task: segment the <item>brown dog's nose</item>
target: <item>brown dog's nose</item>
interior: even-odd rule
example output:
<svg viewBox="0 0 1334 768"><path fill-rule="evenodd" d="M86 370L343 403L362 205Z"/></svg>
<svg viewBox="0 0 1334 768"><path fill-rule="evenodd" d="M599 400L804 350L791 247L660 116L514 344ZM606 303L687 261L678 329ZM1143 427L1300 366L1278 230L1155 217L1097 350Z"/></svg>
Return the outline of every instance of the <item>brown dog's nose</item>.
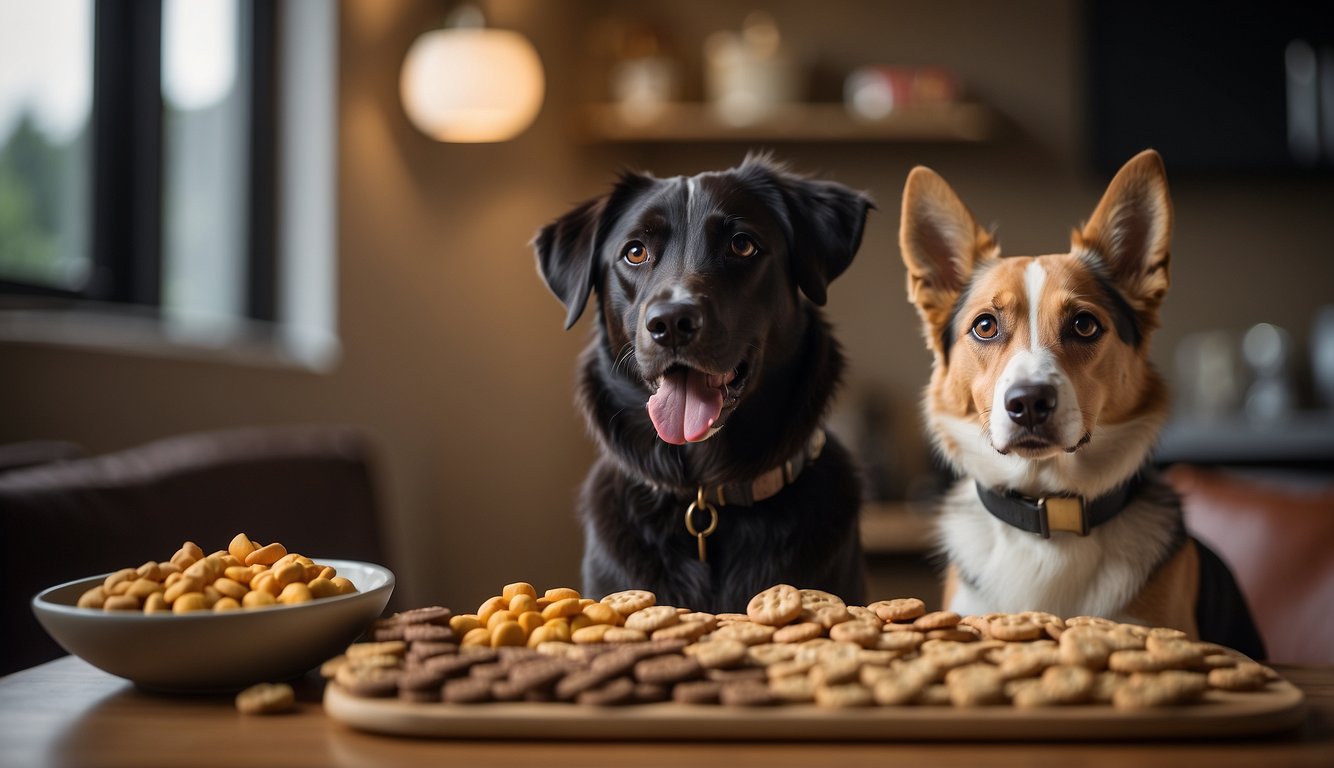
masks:
<svg viewBox="0 0 1334 768"><path fill-rule="evenodd" d="M688 345L697 334L702 324L702 313L697 303L686 301L662 301L651 305L648 310L646 320L646 328L654 342L666 347L678 347Z"/></svg>
<svg viewBox="0 0 1334 768"><path fill-rule="evenodd" d="M1045 423L1055 409L1057 402L1057 392L1055 387L1049 384L1025 384L1014 386L1008 389L1005 395L1005 409L1012 421L1022 426L1030 429Z"/></svg>

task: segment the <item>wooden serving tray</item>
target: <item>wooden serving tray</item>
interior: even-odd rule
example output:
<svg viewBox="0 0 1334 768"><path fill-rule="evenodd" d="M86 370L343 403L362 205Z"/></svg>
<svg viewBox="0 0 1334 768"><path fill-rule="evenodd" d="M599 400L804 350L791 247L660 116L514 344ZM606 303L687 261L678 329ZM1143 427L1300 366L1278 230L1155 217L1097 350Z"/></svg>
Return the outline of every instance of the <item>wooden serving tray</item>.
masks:
<svg viewBox="0 0 1334 768"><path fill-rule="evenodd" d="M596 739L679 740L919 740L980 741L1230 738L1279 732L1302 724L1306 708L1301 691L1281 679L1260 692L1232 693L1210 690L1201 701L1187 706L1131 711L1096 705L1024 710L1003 706L964 709L942 706L914 706L832 710L809 705L784 705L760 708L664 703L601 707L559 703L492 703L463 705L355 697L331 681L325 689L324 706L329 716L354 728L389 735L467 739L591 740Z"/></svg>

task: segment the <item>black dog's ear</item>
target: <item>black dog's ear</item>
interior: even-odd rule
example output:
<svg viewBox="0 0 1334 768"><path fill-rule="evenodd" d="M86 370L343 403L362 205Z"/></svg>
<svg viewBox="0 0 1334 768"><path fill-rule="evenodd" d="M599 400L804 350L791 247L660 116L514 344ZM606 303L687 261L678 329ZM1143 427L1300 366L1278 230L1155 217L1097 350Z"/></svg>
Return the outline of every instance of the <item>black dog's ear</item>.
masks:
<svg viewBox="0 0 1334 768"><path fill-rule="evenodd" d="M597 255L609 225L630 198L657 181L650 175L626 171L622 173L617 183L607 195L586 201L539 230L531 242L536 255L539 274L549 288L567 308L566 329L570 328L581 315L597 279Z"/></svg>
<svg viewBox="0 0 1334 768"><path fill-rule="evenodd" d="M876 207L869 197L840 183L808 179L777 168L772 170L777 181L789 213L793 234L793 266L798 285L811 301L821 306L827 302L827 285L844 272L853 259L860 246L867 214ZM767 161L747 158L747 163Z"/></svg>
<svg viewBox="0 0 1334 768"><path fill-rule="evenodd" d="M598 231L610 197L609 195L587 201L540 229L532 241L539 273L548 287L567 308L565 328L569 329L581 315L592 288Z"/></svg>

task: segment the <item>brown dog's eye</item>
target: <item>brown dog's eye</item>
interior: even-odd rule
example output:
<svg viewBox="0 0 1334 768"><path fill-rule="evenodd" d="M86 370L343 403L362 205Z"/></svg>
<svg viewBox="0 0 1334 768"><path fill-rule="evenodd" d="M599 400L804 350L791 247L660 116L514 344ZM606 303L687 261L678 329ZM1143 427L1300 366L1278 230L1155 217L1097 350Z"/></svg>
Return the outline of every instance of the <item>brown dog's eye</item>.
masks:
<svg viewBox="0 0 1334 768"><path fill-rule="evenodd" d="M1090 340L1096 337L1101 331L1101 326L1095 317L1091 314L1087 312L1081 312L1075 316L1071 323L1071 327L1076 335L1082 339Z"/></svg>
<svg viewBox="0 0 1334 768"><path fill-rule="evenodd" d="M634 265L639 265L645 263L648 259L648 251L645 245L641 242L636 240L627 244L623 250L622 257L627 263Z"/></svg>
<svg viewBox="0 0 1334 768"><path fill-rule="evenodd" d="M995 317L989 314L983 314L976 319L972 327L972 334L980 340L989 340L995 338L998 334L999 330L999 326Z"/></svg>
<svg viewBox="0 0 1334 768"><path fill-rule="evenodd" d="M749 236L742 234L736 234L731 240L730 247L733 254L739 257L747 258L755 255L759 250L758 246Z"/></svg>

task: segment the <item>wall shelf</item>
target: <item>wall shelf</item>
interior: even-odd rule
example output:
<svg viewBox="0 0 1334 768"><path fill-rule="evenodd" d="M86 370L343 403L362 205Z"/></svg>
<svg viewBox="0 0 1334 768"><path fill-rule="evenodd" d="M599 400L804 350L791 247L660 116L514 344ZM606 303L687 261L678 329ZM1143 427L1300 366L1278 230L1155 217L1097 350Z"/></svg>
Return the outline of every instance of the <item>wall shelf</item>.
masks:
<svg viewBox="0 0 1334 768"><path fill-rule="evenodd" d="M841 103L811 103L786 106L772 116L748 125L736 126L722 121L708 103L683 102L670 105L651 120L641 121L627 120L620 106L612 104L589 105L585 110L584 133L589 141L611 143L735 142L980 142L989 139L996 122L995 114L987 107L972 102L914 107L897 111L880 120L860 119L850 115Z"/></svg>

